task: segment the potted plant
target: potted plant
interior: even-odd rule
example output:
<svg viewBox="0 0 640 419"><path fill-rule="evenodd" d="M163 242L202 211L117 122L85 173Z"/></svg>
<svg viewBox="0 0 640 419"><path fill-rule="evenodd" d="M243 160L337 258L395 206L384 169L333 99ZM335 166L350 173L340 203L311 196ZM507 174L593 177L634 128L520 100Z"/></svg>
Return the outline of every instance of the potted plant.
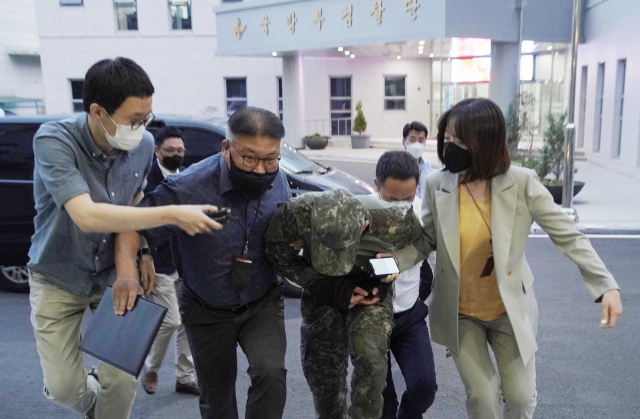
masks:
<svg viewBox="0 0 640 419"><path fill-rule="evenodd" d="M565 123L566 113L555 118L550 112L547 117L548 124L548 128L544 135L544 145L537 163L536 171L541 181L551 193L556 203L559 204L562 202L562 196L563 182L560 176L564 173L565 167ZM573 187L573 197L581 191L586 183L575 181Z"/></svg>
<svg viewBox="0 0 640 419"><path fill-rule="evenodd" d="M356 116L353 123L353 131L358 132L358 135L352 134L351 137L352 148L356 149L369 148L370 146L370 135L362 134L367 129L367 123L362 111L362 103L363 102L359 101L356 106L357 115Z"/></svg>
<svg viewBox="0 0 640 419"><path fill-rule="evenodd" d="M310 149L314 150L323 149L328 145L329 139L331 137L325 136L321 136L318 132L313 135L304 137L304 142L306 146Z"/></svg>

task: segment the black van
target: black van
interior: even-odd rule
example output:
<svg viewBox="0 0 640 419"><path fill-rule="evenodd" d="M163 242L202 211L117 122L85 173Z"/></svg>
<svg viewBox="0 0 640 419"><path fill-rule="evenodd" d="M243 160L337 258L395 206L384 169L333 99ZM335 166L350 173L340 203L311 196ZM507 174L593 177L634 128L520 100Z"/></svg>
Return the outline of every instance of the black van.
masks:
<svg viewBox="0 0 640 419"><path fill-rule="evenodd" d="M63 119L67 116L53 116L21 117L11 116L0 118L0 198L3 202L0 206L0 287L6 290L18 292L28 292L28 273L24 266L28 261L28 251L34 231L33 222L35 215L33 195L33 157L32 140L41 123ZM355 194L373 194L373 188L363 181L338 170L315 162L305 157L296 150L284 144L281 150L282 159L279 165L286 173L293 196L307 192L340 189L346 189ZM153 133L165 126L176 126L184 132L188 151L184 161L187 166L221 151L221 143L225 137L226 129L224 121L202 120L180 116L157 116L147 129Z"/></svg>

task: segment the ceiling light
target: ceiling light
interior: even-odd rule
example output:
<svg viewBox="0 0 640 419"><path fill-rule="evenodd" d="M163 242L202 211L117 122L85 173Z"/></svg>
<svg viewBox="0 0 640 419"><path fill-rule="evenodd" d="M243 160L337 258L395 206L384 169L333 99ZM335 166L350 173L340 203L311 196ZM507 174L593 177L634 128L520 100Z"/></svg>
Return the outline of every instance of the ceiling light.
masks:
<svg viewBox="0 0 640 419"><path fill-rule="evenodd" d="M423 50L419 50L419 54L423 54L424 51Z"/></svg>
<svg viewBox="0 0 640 419"><path fill-rule="evenodd" d="M344 51L345 55L348 55L346 56L350 55L350 51L345 51L345 53Z"/></svg>
<svg viewBox="0 0 640 419"><path fill-rule="evenodd" d="M352 58L355 58L355 54L351 54L350 57L350 58L354 59Z"/></svg>
<svg viewBox="0 0 640 419"><path fill-rule="evenodd" d="M398 54L397 59L400 60L401 58L400 54L399 56Z"/></svg>
<svg viewBox="0 0 640 419"><path fill-rule="evenodd" d="M342 52L343 51L343 47L338 47L338 51Z"/></svg>
<svg viewBox="0 0 640 419"><path fill-rule="evenodd" d="M429 58L432 58L436 55L433 53L432 52L429 56L431 57Z"/></svg>
<svg viewBox="0 0 640 419"><path fill-rule="evenodd" d="M549 51L553 50L553 46L548 46L547 49Z"/></svg>
<svg viewBox="0 0 640 419"><path fill-rule="evenodd" d="M419 49L424 49L424 47L425 46L421 45L420 44Z"/></svg>
<svg viewBox="0 0 640 419"><path fill-rule="evenodd" d="M277 52L272 52L272 56L276 57L277 56Z"/></svg>
<svg viewBox="0 0 640 419"><path fill-rule="evenodd" d="M419 45L424 45L425 43L424 39L423 41L422 39L420 42L419 40Z"/></svg>

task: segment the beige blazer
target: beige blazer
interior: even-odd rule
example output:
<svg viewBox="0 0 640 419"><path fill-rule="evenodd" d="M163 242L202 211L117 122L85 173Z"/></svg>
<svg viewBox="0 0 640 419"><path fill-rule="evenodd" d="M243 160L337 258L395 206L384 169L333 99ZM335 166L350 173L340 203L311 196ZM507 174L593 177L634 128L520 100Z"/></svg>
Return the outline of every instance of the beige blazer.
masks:
<svg viewBox="0 0 640 419"><path fill-rule="evenodd" d="M539 181L534 171L512 166L507 173L494 177L491 181L491 216L495 269L499 290L514 331L523 363L526 365L536 352L537 316L537 304L532 287L534 278L525 256L525 247L532 223L536 221L550 237L559 250L577 265L588 291L597 302L606 291L619 288L616 282L608 271L586 237L578 231L577 225L554 203L551 195ZM423 211L424 233L422 239L412 247L397 252L401 270L412 266L431 251L436 250L436 267L429 313L432 340L445 346L456 355L459 351L458 334L458 314L460 257L459 198L458 175L445 171L435 171L428 176L423 201Z"/></svg>

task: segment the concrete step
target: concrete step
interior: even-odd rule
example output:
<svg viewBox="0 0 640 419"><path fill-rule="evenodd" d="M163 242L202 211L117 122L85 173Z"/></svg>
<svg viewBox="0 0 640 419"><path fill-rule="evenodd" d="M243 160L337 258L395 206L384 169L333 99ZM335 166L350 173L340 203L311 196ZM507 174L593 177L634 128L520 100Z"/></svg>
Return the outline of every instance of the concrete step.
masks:
<svg viewBox="0 0 640 419"><path fill-rule="evenodd" d="M587 161L587 157L584 151L576 151L575 154L575 161Z"/></svg>

